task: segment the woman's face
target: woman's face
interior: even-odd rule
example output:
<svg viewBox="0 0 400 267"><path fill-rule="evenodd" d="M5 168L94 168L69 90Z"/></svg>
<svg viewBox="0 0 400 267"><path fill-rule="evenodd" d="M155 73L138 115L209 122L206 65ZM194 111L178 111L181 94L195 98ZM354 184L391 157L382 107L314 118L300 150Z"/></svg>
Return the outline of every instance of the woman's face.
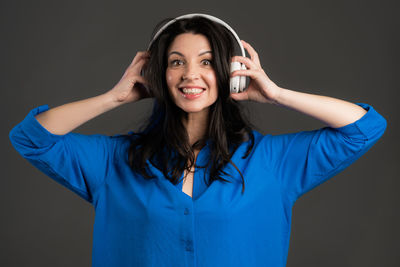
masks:
<svg viewBox="0 0 400 267"><path fill-rule="evenodd" d="M207 38L202 34L184 33L177 35L167 51L167 55L168 65L166 71L166 80L170 94L175 104L187 113L194 113L208 111L208 109L216 100L218 96L218 92L216 76L212 64L212 53L210 45Z"/></svg>

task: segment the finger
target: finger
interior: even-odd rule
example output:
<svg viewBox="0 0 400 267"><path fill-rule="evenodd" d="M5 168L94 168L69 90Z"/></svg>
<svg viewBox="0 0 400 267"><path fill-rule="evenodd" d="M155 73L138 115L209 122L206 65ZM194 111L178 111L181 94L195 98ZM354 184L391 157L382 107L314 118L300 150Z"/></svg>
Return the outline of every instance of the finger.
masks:
<svg viewBox="0 0 400 267"><path fill-rule="evenodd" d="M231 73L231 77L238 76L248 76L252 78L253 79L255 79L257 75L258 72L250 69L246 69L248 70L238 70Z"/></svg>
<svg viewBox="0 0 400 267"><path fill-rule="evenodd" d="M252 46L248 43L243 40L241 40L242 43L244 48L247 50L251 58L257 65L261 67L261 66L258 54Z"/></svg>
<svg viewBox="0 0 400 267"><path fill-rule="evenodd" d="M238 56L234 56L233 58L232 56L232 62L237 61L242 63L245 64L246 68L249 69L258 69L259 67L256 63L252 61L253 60L247 57Z"/></svg>
<svg viewBox="0 0 400 267"><path fill-rule="evenodd" d="M138 61L144 58L148 59L149 58L149 54L148 51L139 51L134 58L131 63L131 67L132 66L138 63Z"/></svg>
<svg viewBox="0 0 400 267"><path fill-rule="evenodd" d="M134 83L134 86L140 90L144 90L145 94L148 96L146 97L152 97L153 95L152 91L149 89L149 85L147 81L141 76L139 76Z"/></svg>
<svg viewBox="0 0 400 267"><path fill-rule="evenodd" d="M131 63L130 66L132 66L136 64L140 59L144 58L148 58L149 56L149 52L147 51L138 51Z"/></svg>
<svg viewBox="0 0 400 267"><path fill-rule="evenodd" d="M135 84L138 83L145 84L143 85L148 85L147 81L143 78L145 77L140 76L136 76L138 77L135 77Z"/></svg>
<svg viewBox="0 0 400 267"><path fill-rule="evenodd" d="M134 73L139 72L141 72L139 71L143 68L143 64L144 65L148 62L148 58L144 57L141 58L136 62L137 63L129 67Z"/></svg>
<svg viewBox="0 0 400 267"><path fill-rule="evenodd" d="M232 99L239 101L248 100L248 93L246 92L243 92L239 93L231 93L230 95Z"/></svg>
<svg viewBox="0 0 400 267"><path fill-rule="evenodd" d="M125 74L129 76L133 75L137 75L140 72L143 67L143 65L147 63L148 59L143 57L138 60L137 61L135 64L131 64L126 70Z"/></svg>

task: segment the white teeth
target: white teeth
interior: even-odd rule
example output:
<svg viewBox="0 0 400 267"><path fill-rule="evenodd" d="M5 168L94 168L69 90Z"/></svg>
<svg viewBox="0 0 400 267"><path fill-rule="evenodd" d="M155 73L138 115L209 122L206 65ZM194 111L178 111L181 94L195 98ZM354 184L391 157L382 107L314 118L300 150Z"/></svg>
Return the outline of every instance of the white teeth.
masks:
<svg viewBox="0 0 400 267"><path fill-rule="evenodd" d="M198 94L202 92L204 90L200 88L182 88L182 91L186 94Z"/></svg>

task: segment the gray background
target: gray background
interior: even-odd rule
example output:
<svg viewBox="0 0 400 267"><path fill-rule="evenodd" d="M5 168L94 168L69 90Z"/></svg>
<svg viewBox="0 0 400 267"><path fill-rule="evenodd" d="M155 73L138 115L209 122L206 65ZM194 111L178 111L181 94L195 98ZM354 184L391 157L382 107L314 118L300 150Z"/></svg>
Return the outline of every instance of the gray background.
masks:
<svg viewBox="0 0 400 267"><path fill-rule="evenodd" d="M2 176L0 190L1 215L0 226L0 266L90 266L94 212L92 206L33 167L14 150L8 139L8 132L35 107L46 103L51 107L101 94L112 88L118 81L138 50L145 50L154 27L161 19L189 13L207 13L221 18L233 27L241 38L250 43L258 52L264 69L271 79L282 87L304 92L332 96L354 102L369 103L388 120L388 127L382 139L365 155L344 171L300 198L294 206L288 266L400 266L398 239L400 222L398 212L399 165L398 118L398 96L399 48L399 31L398 8L393 1L216 1L167 1L163 4L152 1L2 1L0 5L1 35L1 114ZM266 104L245 103L252 121L262 132L275 134L312 129L325 126L319 122L290 110ZM151 106L151 100L144 100L108 112L79 127L76 132L87 134L93 133L114 134L136 129L141 121L147 116Z"/></svg>

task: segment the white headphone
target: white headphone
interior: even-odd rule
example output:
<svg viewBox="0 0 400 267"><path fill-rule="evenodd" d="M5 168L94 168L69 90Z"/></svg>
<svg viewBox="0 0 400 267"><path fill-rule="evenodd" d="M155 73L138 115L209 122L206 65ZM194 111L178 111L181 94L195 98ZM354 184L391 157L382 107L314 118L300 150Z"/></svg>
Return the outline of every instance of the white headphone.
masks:
<svg viewBox="0 0 400 267"><path fill-rule="evenodd" d="M147 51L149 49L156 38L160 35L162 31L170 25L178 20L183 19L192 18L197 16L206 18L222 25L226 28L232 33L240 47L241 51L243 57L245 57L245 52L243 47L238 36L232 28L226 23L220 19L210 15L197 13L192 13L194 14L189 14L180 16L170 21L161 27L158 31L154 36L149 45ZM246 88L246 76L236 76L230 78L230 93L236 93L244 91ZM231 62L230 68L230 72L238 70L246 70L246 66L239 62Z"/></svg>

